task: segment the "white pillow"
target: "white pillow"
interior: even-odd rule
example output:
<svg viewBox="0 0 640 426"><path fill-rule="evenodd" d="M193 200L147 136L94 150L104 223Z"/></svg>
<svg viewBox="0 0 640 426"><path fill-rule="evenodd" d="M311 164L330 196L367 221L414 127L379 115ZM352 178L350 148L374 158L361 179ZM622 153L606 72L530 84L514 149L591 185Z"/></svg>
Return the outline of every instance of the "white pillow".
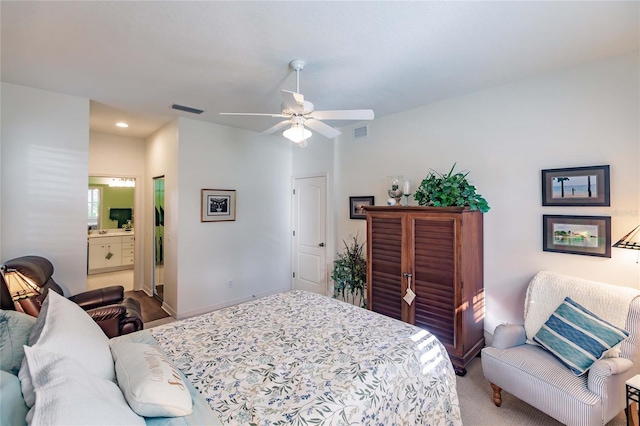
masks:
<svg viewBox="0 0 640 426"><path fill-rule="evenodd" d="M87 313L76 304L53 291L49 291L31 333L29 340L30 346L67 356L73 359L83 366L86 371L103 379L115 381L115 370L109 347L109 341L103 331ZM33 406L34 398L28 364L23 360L22 365L18 374L21 381L22 389L26 404L30 407Z"/></svg>
<svg viewBox="0 0 640 426"><path fill-rule="evenodd" d="M111 349L113 356L118 384L126 400L133 411L142 416L151 417L172 417L188 415L192 413L192 401L190 392L176 369L159 348L143 343L121 342L111 342Z"/></svg>
<svg viewBox="0 0 640 426"><path fill-rule="evenodd" d="M30 425L144 425L145 421L130 409L116 384L112 382L89 373L77 362L71 358L63 355L25 346L25 353L36 395L35 405L27 416Z"/></svg>

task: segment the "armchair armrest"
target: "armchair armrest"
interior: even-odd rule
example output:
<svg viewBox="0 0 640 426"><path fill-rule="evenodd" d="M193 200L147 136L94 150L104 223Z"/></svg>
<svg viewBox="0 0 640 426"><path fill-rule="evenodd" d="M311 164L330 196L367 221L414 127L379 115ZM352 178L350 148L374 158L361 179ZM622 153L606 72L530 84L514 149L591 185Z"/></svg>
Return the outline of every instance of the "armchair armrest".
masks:
<svg viewBox="0 0 640 426"><path fill-rule="evenodd" d="M114 318L119 319L123 317L126 313L126 306L116 304L116 305L103 306L86 311L92 319L97 322L106 321Z"/></svg>
<svg viewBox="0 0 640 426"><path fill-rule="evenodd" d="M522 345L526 343L526 334L524 325L516 324L500 324L495 329L491 346L492 346L498 349L507 349L513 347Z"/></svg>
<svg viewBox="0 0 640 426"><path fill-rule="evenodd" d="M589 390L601 396L607 394L607 383L614 383L610 379L616 377L616 382L620 381L623 383L627 380L629 375L624 373L632 369L633 363L630 359L619 357L621 358L604 358L596 361L589 370L588 377L588 381L587 385Z"/></svg>
<svg viewBox="0 0 640 426"><path fill-rule="evenodd" d="M612 418L626 406L626 393L625 382L635 374L637 373L637 368L633 368L633 363L630 359L624 358L605 358L595 362L588 371L587 388L601 398L603 410L603 416L606 418Z"/></svg>
<svg viewBox="0 0 640 426"><path fill-rule="evenodd" d="M127 298L121 303L126 309L126 313L124 317L121 321L120 328L120 334L126 334L137 331L142 330L144 325L143 323L140 305L138 301L132 298Z"/></svg>
<svg viewBox="0 0 640 426"><path fill-rule="evenodd" d="M98 308L87 310L87 314L92 318L109 338L120 335L120 324L126 313L126 307L122 305L117 304L115 305L103 306Z"/></svg>
<svg viewBox="0 0 640 426"><path fill-rule="evenodd" d="M103 306L121 303L124 298L124 290L123 286L111 286L109 287L88 291L69 297L70 300L77 304L85 310L89 310Z"/></svg>

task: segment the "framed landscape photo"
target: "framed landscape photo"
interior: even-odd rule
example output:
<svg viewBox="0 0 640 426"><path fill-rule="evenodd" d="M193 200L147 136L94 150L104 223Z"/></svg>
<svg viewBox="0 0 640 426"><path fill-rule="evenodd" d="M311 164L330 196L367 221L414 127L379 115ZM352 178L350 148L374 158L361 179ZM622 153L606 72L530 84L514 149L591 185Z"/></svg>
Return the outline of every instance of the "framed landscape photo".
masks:
<svg viewBox="0 0 640 426"><path fill-rule="evenodd" d="M542 206L610 206L610 174L609 165L542 170Z"/></svg>
<svg viewBox="0 0 640 426"><path fill-rule="evenodd" d="M366 219L366 213L363 209L364 206L374 206L374 196L355 196L349 197L350 219Z"/></svg>
<svg viewBox="0 0 640 426"><path fill-rule="evenodd" d="M236 221L236 190L201 189L201 222Z"/></svg>
<svg viewBox="0 0 640 426"><path fill-rule="evenodd" d="M611 218L607 216L579 216L557 215L543 215L543 250L545 251L604 257L611 258Z"/></svg>

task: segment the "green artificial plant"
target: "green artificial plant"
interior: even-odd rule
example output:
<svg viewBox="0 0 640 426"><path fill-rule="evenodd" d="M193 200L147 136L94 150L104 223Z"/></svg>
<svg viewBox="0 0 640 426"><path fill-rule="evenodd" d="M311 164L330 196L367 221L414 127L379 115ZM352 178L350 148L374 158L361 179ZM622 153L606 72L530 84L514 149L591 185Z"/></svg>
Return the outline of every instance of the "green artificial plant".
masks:
<svg viewBox="0 0 640 426"><path fill-rule="evenodd" d="M334 261L334 268L331 277L334 281L334 298L339 298L349 303L366 308L366 300L365 296L366 288L366 272L367 266L364 251L365 243L359 243L357 234L349 245L343 240L345 247L344 253L338 253L338 259Z"/></svg>
<svg viewBox="0 0 640 426"><path fill-rule="evenodd" d="M476 188L468 182L466 178L469 172L465 173L458 172L454 174L455 162L449 173L443 174L432 172L422 181L413 198L422 206L469 206L471 210L480 210L485 214L490 208L486 200L480 195L476 193Z"/></svg>

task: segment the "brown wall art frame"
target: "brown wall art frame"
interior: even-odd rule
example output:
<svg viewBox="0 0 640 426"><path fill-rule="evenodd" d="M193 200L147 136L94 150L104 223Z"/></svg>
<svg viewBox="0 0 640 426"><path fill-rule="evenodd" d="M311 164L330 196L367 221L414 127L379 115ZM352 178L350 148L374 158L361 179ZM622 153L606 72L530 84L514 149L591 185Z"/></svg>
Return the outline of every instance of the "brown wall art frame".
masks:
<svg viewBox="0 0 640 426"><path fill-rule="evenodd" d="M350 196L349 199L350 219L366 219L366 212L361 208L364 206L375 206L374 196Z"/></svg>
<svg viewBox="0 0 640 426"><path fill-rule="evenodd" d="M610 206L610 172L609 165L552 169L542 170L542 206Z"/></svg>
<svg viewBox="0 0 640 426"><path fill-rule="evenodd" d="M611 258L611 218L607 216L581 216L559 215L543 215L543 251L603 257Z"/></svg>

